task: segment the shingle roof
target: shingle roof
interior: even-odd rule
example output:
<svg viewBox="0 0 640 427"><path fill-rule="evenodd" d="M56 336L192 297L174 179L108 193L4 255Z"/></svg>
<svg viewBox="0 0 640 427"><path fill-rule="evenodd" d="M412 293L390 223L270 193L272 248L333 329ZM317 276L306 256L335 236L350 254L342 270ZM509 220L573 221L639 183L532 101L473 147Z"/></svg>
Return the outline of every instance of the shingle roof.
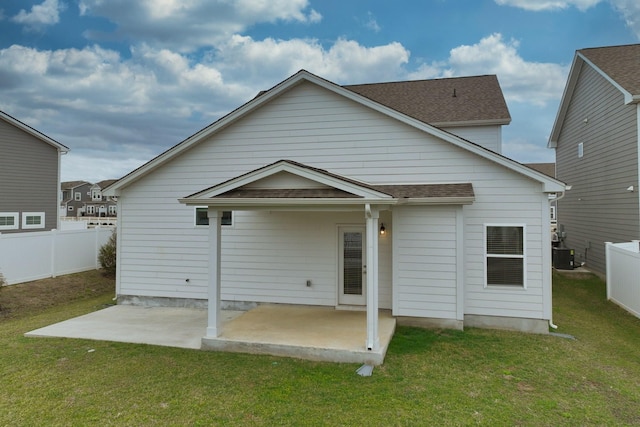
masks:
<svg viewBox="0 0 640 427"><path fill-rule="evenodd" d="M471 183L460 183L458 184L434 184L412 185L373 185L373 187L396 198L439 198L462 197L474 197L474 191Z"/></svg>
<svg viewBox="0 0 640 427"><path fill-rule="evenodd" d="M61 183L61 189L65 190L68 189L72 189L79 186L90 183L86 181L66 181Z"/></svg>
<svg viewBox="0 0 640 427"><path fill-rule="evenodd" d="M581 54L621 86L632 95L640 95L640 44L604 47L583 49L578 51Z"/></svg>
<svg viewBox="0 0 640 427"><path fill-rule="evenodd" d="M544 174L551 177L555 178L555 171L556 167L555 163L526 163L524 165Z"/></svg>
<svg viewBox="0 0 640 427"><path fill-rule="evenodd" d="M463 122L479 122L503 124L508 124L511 119L501 88L495 75L478 76L438 79L342 86L347 89L423 122L438 126Z"/></svg>
<svg viewBox="0 0 640 427"><path fill-rule="evenodd" d="M398 199L421 198L465 198L474 197L474 191L471 183L441 184L376 185L363 183L330 172L323 169L312 167L292 160L280 160L283 162L314 171L333 178L348 182L386 194ZM317 198L362 198L349 192L334 188L296 188L260 189L240 187L217 195L215 198L256 198L260 199L267 198L304 198L308 199Z"/></svg>
<svg viewBox="0 0 640 427"><path fill-rule="evenodd" d="M99 182L96 183L96 185L103 189L109 186L118 180L116 179L106 179L108 180L103 180Z"/></svg>
<svg viewBox="0 0 640 427"><path fill-rule="evenodd" d="M474 197L474 191L471 183L463 183L461 184L439 184L417 185L373 185L372 188L398 199L407 198L447 198ZM220 194L214 198L248 198L246 199L254 198L258 199L271 198L293 198L306 199L323 198L327 199L332 198L363 198L348 192L333 188L319 189L251 189L239 188Z"/></svg>

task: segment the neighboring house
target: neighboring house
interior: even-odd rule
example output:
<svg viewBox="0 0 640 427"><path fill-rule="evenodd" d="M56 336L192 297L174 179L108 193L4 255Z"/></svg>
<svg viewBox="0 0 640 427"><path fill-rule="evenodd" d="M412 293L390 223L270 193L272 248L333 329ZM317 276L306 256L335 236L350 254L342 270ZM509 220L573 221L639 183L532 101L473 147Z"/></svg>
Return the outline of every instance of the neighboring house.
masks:
<svg viewBox="0 0 640 427"><path fill-rule="evenodd" d="M502 126L511 120L496 77L489 76L342 87L305 71L301 71L117 181L104 194L118 197L119 220L118 235L117 291L118 303L208 307L209 313L208 337L218 337L220 307L246 307L256 303L279 303L351 308L360 306L367 309L367 348L375 347L378 309L388 309L400 321L460 329L466 326L498 327L547 333L552 316L551 275L551 245L549 237L549 194L564 191L565 184L499 154ZM405 104L397 97L410 95ZM426 123L439 123L442 129Z"/></svg>
<svg viewBox="0 0 640 427"><path fill-rule="evenodd" d="M103 196L102 190L116 181L112 179L110 180L104 180L94 184L84 181L73 181L63 182L61 187L63 195L61 205L61 211L65 212L65 217L113 217L117 216L117 202L116 198Z"/></svg>
<svg viewBox="0 0 640 427"><path fill-rule="evenodd" d="M58 206L60 198L60 156L70 151L67 147L0 110L0 201L0 233L43 231L59 228Z"/></svg>
<svg viewBox="0 0 640 427"><path fill-rule="evenodd" d="M559 202L558 225L560 231L565 233L565 246L575 250L575 261L598 273L604 274L606 269L605 254L605 241L622 242L640 238L639 161L639 141L638 137L640 89L640 44L633 45L583 49L576 52L548 145L556 150L557 177L572 187Z"/></svg>

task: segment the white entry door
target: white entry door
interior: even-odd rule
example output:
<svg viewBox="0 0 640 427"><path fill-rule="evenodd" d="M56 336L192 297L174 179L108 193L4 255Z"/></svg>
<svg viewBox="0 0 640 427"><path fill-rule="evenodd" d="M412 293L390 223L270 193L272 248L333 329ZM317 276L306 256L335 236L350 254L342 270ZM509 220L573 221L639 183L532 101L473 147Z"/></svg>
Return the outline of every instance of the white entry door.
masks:
<svg viewBox="0 0 640 427"><path fill-rule="evenodd" d="M340 238L339 251L339 294L338 303L341 305L365 305L366 275L366 243L365 241L366 231L364 227L341 227L339 234Z"/></svg>

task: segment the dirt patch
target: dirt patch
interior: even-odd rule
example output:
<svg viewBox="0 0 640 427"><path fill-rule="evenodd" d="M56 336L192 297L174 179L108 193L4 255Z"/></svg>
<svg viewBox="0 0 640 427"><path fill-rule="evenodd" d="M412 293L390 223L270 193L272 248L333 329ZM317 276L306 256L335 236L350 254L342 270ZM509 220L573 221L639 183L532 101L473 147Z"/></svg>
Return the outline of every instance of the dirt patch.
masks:
<svg viewBox="0 0 640 427"><path fill-rule="evenodd" d="M110 292L115 292L115 278L103 275L100 270L93 270L86 272L73 274L8 286L0 287L0 320L5 318L21 316L36 313L44 309L67 302L95 297Z"/></svg>

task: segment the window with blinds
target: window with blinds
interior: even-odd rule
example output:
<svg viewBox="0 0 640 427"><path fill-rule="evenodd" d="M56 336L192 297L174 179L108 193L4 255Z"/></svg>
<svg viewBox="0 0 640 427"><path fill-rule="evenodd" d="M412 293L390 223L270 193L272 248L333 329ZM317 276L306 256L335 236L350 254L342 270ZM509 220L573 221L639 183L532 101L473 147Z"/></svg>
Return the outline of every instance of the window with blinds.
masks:
<svg viewBox="0 0 640 427"><path fill-rule="evenodd" d="M525 282L524 278L525 274L524 237L524 226L512 226L486 225L486 248L485 252L486 260L486 286L518 286L523 287Z"/></svg>

